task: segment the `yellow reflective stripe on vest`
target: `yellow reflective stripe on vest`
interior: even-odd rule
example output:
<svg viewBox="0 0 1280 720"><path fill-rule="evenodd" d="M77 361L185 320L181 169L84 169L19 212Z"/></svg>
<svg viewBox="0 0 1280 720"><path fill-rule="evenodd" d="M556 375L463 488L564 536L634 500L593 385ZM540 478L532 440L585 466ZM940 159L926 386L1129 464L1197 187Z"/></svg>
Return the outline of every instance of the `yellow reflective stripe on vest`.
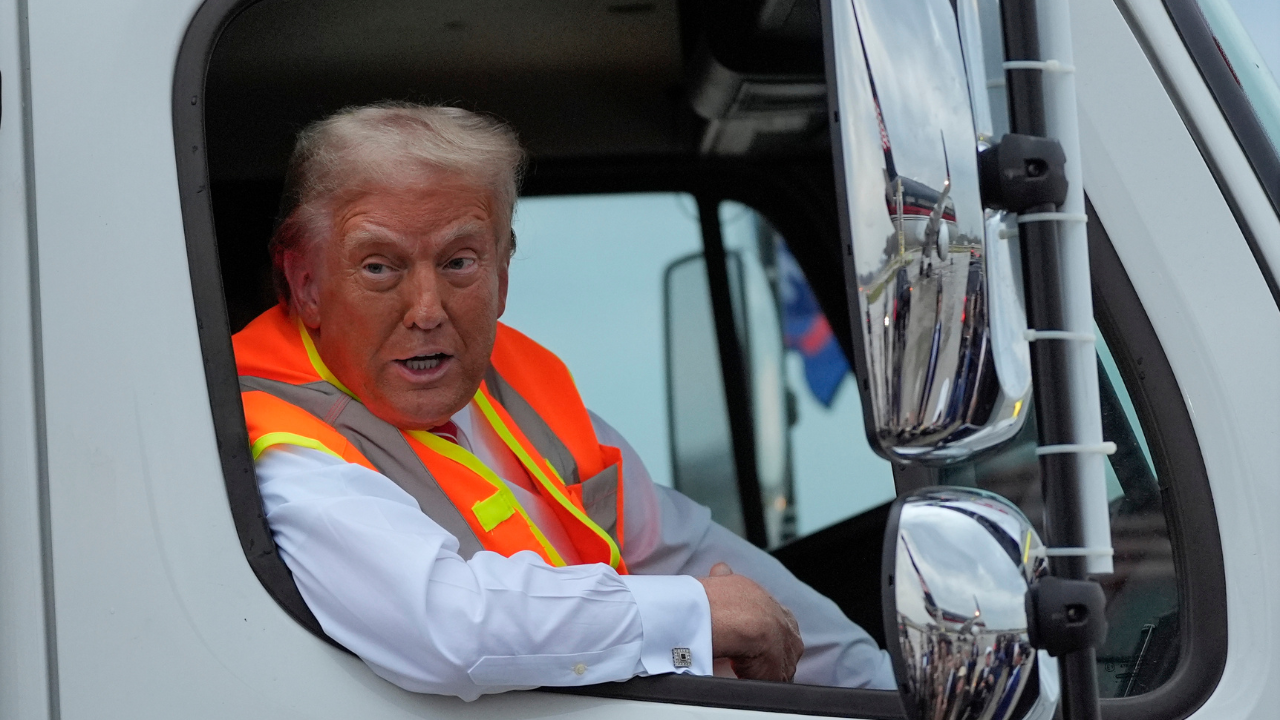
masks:
<svg viewBox="0 0 1280 720"><path fill-rule="evenodd" d="M346 386L337 379L327 367L319 355L317 350L309 333L299 317L297 324L306 353L313 367L322 378L353 399L360 400Z"/></svg>
<svg viewBox="0 0 1280 720"><path fill-rule="evenodd" d="M264 451L272 446L280 444L288 444L317 450L333 456L341 460L346 461L342 456L332 450L319 441L314 439L288 432L271 432L261 436L251 444L251 455L256 462Z"/></svg>
<svg viewBox="0 0 1280 720"><path fill-rule="evenodd" d="M474 399L484 415L499 436L514 454L519 458L526 469L555 499L577 519L607 543L610 553L609 565L615 569L619 566L621 559L619 549L609 534L605 531L567 498L558 486L551 481L525 450L496 412L483 391L478 390ZM561 479L556 472L557 480Z"/></svg>
<svg viewBox="0 0 1280 720"><path fill-rule="evenodd" d="M565 566L566 562L525 511L507 485L498 476L473 454L462 447L427 431L409 430L408 434L431 450L465 466L495 487L495 494L474 504L472 508L485 531L489 531L499 523L517 512L526 523L554 566L560 567ZM503 503L512 511L494 521L502 511Z"/></svg>
<svg viewBox="0 0 1280 720"><path fill-rule="evenodd" d="M513 516L516 512L517 502L508 488L506 491L499 491L487 498L473 504L472 510L485 532L490 532L502 522Z"/></svg>

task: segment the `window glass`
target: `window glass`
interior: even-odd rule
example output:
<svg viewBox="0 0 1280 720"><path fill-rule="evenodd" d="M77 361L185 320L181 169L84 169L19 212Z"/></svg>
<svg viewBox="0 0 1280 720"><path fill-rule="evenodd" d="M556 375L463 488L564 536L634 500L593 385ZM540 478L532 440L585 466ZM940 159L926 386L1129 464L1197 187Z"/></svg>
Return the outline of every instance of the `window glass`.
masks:
<svg viewBox="0 0 1280 720"><path fill-rule="evenodd" d="M1233 77L1244 91L1257 117L1269 136L1273 146L1280 148L1280 92L1275 79L1280 69L1280 44L1276 40L1280 33L1280 5L1273 0L1198 0L1202 12L1214 36L1215 42L1231 69Z"/></svg>
<svg viewBox="0 0 1280 720"><path fill-rule="evenodd" d="M1107 462L1112 538L1114 553L1114 573L1096 578L1107 594L1108 636L1097 652L1099 690L1101 697L1124 697L1142 694L1156 688L1170 677L1178 658L1178 598L1173 556L1158 477L1148 444L1124 380L1102 334L1095 328L1098 338L1098 365L1104 439L1117 443L1117 450Z"/></svg>
<svg viewBox="0 0 1280 720"><path fill-rule="evenodd" d="M518 239L504 321L553 350L568 364L588 406L619 430L637 450L656 482L675 487L711 509L716 521L746 536L696 202L691 196L675 193L522 198L513 223ZM893 499L894 487L890 464L874 454L865 440L859 394L849 366L803 274L780 235L756 212L738 203L722 203L720 209L735 327L748 367L754 438L768 544L772 548Z"/></svg>
<svg viewBox="0 0 1280 720"><path fill-rule="evenodd" d="M1103 410L1111 416L1107 419L1111 422L1122 422L1132 429L1134 440L1141 452L1141 458L1145 464L1145 469L1135 467L1133 472L1144 472L1155 478L1154 464L1145 435L1138 420L1132 399L1126 391L1115 360L1105 340L1101 339L1096 343L1098 358L1098 371L1101 384L1109 384L1115 394L1115 404L1109 403ZM1108 489L1108 501L1115 502L1125 494L1114 466L1117 461L1114 457L1105 466ZM1096 336L1101 338L1101 334L1095 325Z"/></svg>
<svg viewBox="0 0 1280 720"><path fill-rule="evenodd" d="M803 536L884 503L896 496L890 463L873 453L865 435L859 392L845 356L804 275L782 236L756 211L738 202L723 202L719 210L724 246L731 265L736 258L747 276L745 303L755 311L738 314L752 347L749 366L754 395L766 400L753 403L758 438L771 426L784 426L782 455L790 459L785 470L794 536ZM762 489L765 484L763 468L774 459L762 459ZM752 270L761 278L756 284L749 281ZM776 497L771 500L775 508L782 504ZM790 538L770 537L772 543ZM774 384L781 392L768 392Z"/></svg>
<svg viewBox="0 0 1280 720"><path fill-rule="evenodd" d="M519 202L513 224L517 237L517 251L511 265L507 309L501 320L547 347L566 362L588 407L616 428L636 449L656 483L672 485L663 345L663 278L666 267L679 257L701 252L702 242L695 201L690 196L674 193L522 198Z"/></svg>
<svg viewBox="0 0 1280 720"><path fill-rule="evenodd" d="M1172 550L1159 482L1146 437L1121 374L1104 337L1095 326L1104 439L1116 443L1117 449L1106 465L1115 573L1096 577L1107 597L1108 636L1097 652L1099 693L1104 698L1133 696L1148 692L1168 679L1178 659L1178 597ZM1043 533L1043 508L1035 449L1037 444L1034 420L1029 420L1018 437L996 455L942 471L942 483L981 487L999 493L1017 504Z"/></svg>

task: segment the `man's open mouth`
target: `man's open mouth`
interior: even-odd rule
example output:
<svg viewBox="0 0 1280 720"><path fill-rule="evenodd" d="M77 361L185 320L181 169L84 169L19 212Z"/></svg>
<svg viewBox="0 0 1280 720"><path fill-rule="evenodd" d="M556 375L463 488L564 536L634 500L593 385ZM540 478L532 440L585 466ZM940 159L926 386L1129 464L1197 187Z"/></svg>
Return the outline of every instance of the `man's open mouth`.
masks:
<svg viewBox="0 0 1280 720"><path fill-rule="evenodd" d="M452 356L444 353L436 353L438 354L416 356L403 360L399 360L409 369L415 371L424 371L433 369Z"/></svg>

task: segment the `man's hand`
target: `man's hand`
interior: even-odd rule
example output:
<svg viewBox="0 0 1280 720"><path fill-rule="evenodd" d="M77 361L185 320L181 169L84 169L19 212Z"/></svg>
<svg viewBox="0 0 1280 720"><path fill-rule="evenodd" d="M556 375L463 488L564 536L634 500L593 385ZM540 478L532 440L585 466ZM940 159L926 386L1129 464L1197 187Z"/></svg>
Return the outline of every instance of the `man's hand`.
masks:
<svg viewBox="0 0 1280 720"><path fill-rule="evenodd" d="M709 577L699 579L706 591L711 611L713 652L716 658L729 658L736 676L743 678L790 682L794 675L797 663L804 650L797 623L791 612L781 605L765 590L748 578L734 574L727 564L719 563L711 568Z"/></svg>

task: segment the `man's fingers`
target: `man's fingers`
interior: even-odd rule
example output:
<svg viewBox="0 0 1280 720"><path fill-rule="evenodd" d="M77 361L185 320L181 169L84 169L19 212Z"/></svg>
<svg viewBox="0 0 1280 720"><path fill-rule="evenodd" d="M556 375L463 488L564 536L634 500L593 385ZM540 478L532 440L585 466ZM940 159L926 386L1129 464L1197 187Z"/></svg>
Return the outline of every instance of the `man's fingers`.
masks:
<svg viewBox="0 0 1280 720"><path fill-rule="evenodd" d="M797 668L798 662L804 651L804 645L798 624L792 612L784 606L783 608L789 628L791 632L786 644L786 656L785 665L786 669L785 682L792 682Z"/></svg>
<svg viewBox="0 0 1280 720"><path fill-rule="evenodd" d="M711 610L713 651L717 658L730 658L734 672L740 677L773 681L789 682L793 679L798 661L803 651L803 644L794 615L749 578L735 575L727 563L718 563L709 569L707 578L698 578L706 590Z"/></svg>
<svg viewBox="0 0 1280 720"><path fill-rule="evenodd" d="M784 682L788 683L791 682L794 675L794 666L784 666L786 665L778 667L777 676L772 680L775 682Z"/></svg>
<svg viewBox="0 0 1280 720"><path fill-rule="evenodd" d="M787 607L779 605L785 615L786 620L789 627L798 638L800 631L797 620L796 621L794 614Z"/></svg>
<svg viewBox="0 0 1280 720"><path fill-rule="evenodd" d="M732 666L735 673L739 678L761 680L776 682L790 682L794 674L794 668L789 669L776 658L772 658L766 655L737 659L732 660Z"/></svg>
<svg viewBox="0 0 1280 720"><path fill-rule="evenodd" d="M785 653L773 653L733 662L734 667L739 677L777 682L792 682L796 667L795 661Z"/></svg>
<svg viewBox="0 0 1280 720"><path fill-rule="evenodd" d="M785 607L778 606L781 611L777 635L760 648L760 652L747 657L734 658L732 664L736 674L741 678L746 678L779 682L792 682L798 666L798 662L804 651L803 643L793 616Z"/></svg>

